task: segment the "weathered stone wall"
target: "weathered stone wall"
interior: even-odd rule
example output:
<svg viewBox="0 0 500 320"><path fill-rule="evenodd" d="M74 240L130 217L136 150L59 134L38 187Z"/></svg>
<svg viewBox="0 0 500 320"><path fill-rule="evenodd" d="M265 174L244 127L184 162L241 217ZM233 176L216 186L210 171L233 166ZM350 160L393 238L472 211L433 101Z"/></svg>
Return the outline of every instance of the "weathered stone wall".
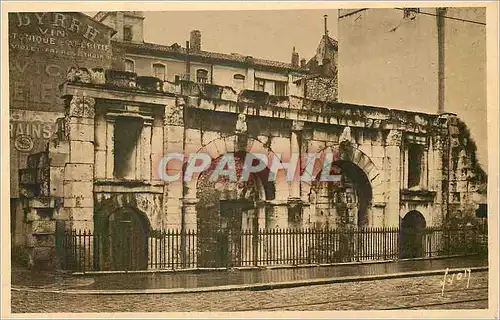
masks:
<svg viewBox="0 0 500 320"><path fill-rule="evenodd" d="M359 128L352 128L350 141L356 149L359 156L354 155L347 159L357 163L372 179L373 202L368 210L368 217L369 225L377 226L384 225L398 225L400 181L400 167L400 140L386 139L382 131L373 129ZM334 151L339 145L339 140L342 135L345 126L308 123L297 132L293 130L293 123L288 120L280 120L256 116L247 116L248 134L253 139L251 144L246 145L246 151L281 154L290 154L295 147L295 152L309 153ZM196 108L189 108L186 132L186 150L190 152L203 151L214 154L214 159L225 152L234 152L236 118L234 114L207 112ZM298 197L305 203L302 227L311 226L326 219L311 203L309 191L311 186L306 183L296 183L290 184L285 181L284 171L280 171L275 185L276 191L275 198L271 201L274 207L272 217L268 223L270 225L288 226L288 212L287 203L291 198ZM385 208L387 200L394 204L391 210L396 214L391 217L387 212ZM388 148L395 148L392 156L385 155ZM216 108L215 104L211 107L206 101L203 109ZM189 184L188 188L196 189L196 183ZM296 195L292 189L295 187L300 190ZM328 204L325 210L331 211L332 207ZM383 166L390 163L394 164L388 168ZM394 190L391 197L387 190ZM213 122L215 118L219 118L217 122ZM233 143L228 147L228 141Z"/></svg>
<svg viewBox="0 0 500 320"><path fill-rule="evenodd" d="M487 175L479 164L477 159L476 150L476 145L470 134L469 130L464 122L454 115L451 114L446 116L447 122L447 138L448 142L446 152L447 161L442 173L446 175L448 205L445 223L453 225L458 223L463 224L469 222L474 224L476 204L475 197L481 190L486 188L487 180Z"/></svg>
<svg viewBox="0 0 500 320"><path fill-rule="evenodd" d="M305 98L315 100L319 100L329 102L336 102L338 98L338 91L337 86L338 84L337 77L327 78L318 76L318 77L311 78L305 80Z"/></svg>
<svg viewBox="0 0 500 320"><path fill-rule="evenodd" d="M244 213L241 226L248 229L255 218L259 228L291 228L327 226L342 227L352 225L397 227L408 212L416 210L422 214L428 226L440 225L452 209L461 210L471 205L471 195L486 178L474 158L474 149L464 125L453 115L438 116L290 97L277 100L262 92L245 91L237 97L231 88L208 86L185 82L173 87L174 92L144 92L145 88L120 90L113 86L71 83L64 87L67 108L58 146L50 149L49 155L57 160L40 187L42 194L54 197L41 207L32 201L28 207L30 227L38 230L40 209L61 207L58 197L63 197L63 210L57 210L57 216L47 216L46 227L55 229L55 219L68 221L71 228L93 230L96 216L106 217L124 207L134 208L145 216L151 229L176 229L197 230L205 201L199 202L208 191L199 186L200 174L195 174L191 180L166 182L160 179L158 168L161 156L174 153L206 153L214 160L227 153L258 153L281 156L285 163L294 153L300 157L308 153L331 153L339 165L347 164L351 171L352 185L347 184L355 202L331 199L328 185L322 187L312 182L287 182L285 170L279 170L276 179L270 182L261 176L257 177L253 199L258 209ZM143 117L143 126L136 147L135 179L120 179L115 176L113 167L116 163L112 122L121 113L126 116ZM411 144L421 145L423 152L421 158L421 179L417 186L409 186L408 173L411 162L408 149ZM234 198L228 185L213 185L209 191L218 197ZM169 161L164 169L171 176L184 173L181 161ZM34 169L45 161L32 160ZM366 216L356 216L362 205ZM452 201L456 193L460 193L460 201ZM65 169L57 175L57 164ZM23 181L38 178L27 175Z"/></svg>

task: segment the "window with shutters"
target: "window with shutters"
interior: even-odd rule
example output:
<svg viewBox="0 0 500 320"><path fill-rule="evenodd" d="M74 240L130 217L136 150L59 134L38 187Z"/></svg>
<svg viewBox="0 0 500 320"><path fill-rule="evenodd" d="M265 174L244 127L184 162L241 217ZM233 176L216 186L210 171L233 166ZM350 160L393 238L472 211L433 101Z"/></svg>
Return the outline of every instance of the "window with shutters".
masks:
<svg viewBox="0 0 500 320"><path fill-rule="evenodd" d="M257 79L256 77L254 87L255 91L265 91L265 80L263 79Z"/></svg>
<svg viewBox="0 0 500 320"><path fill-rule="evenodd" d="M287 96L287 84L286 82L282 82L279 81L275 82L275 95L278 96Z"/></svg>
<svg viewBox="0 0 500 320"><path fill-rule="evenodd" d="M134 61L129 59L125 59L125 71L131 72L135 72L135 65Z"/></svg>
<svg viewBox="0 0 500 320"><path fill-rule="evenodd" d="M132 26L127 25L123 27L123 37L124 41L132 41L133 37L132 28Z"/></svg>
<svg viewBox="0 0 500 320"><path fill-rule="evenodd" d="M204 69L199 69L196 72L196 76L198 84L199 83L208 83L208 71Z"/></svg>
<svg viewBox="0 0 500 320"><path fill-rule="evenodd" d="M154 77L158 78L163 81L166 80L166 69L165 65L158 63L154 63L156 64L153 64Z"/></svg>

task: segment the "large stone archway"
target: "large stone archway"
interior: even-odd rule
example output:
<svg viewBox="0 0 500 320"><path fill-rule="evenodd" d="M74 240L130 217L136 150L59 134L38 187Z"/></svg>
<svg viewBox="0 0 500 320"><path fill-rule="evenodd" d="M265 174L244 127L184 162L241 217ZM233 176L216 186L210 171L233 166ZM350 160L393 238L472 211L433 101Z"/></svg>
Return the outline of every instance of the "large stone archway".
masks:
<svg viewBox="0 0 500 320"><path fill-rule="evenodd" d="M266 193L264 186L268 181L262 181L266 178L264 173L259 174L251 173L246 181L242 181L241 174L245 157L247 153L240 152L235 154L225 154L213 159L210 167L201 173L198 177L197 181L196 194L198 201L197 205L198 225L198 229L202 229L209 224L216 229L226 228L237 229L247 229L247 225L242 221L234 221L230 215L235 210L241 207L241 210L246 211L255 208L257 202L266 199ZM224 175L217 176L214 180L212 175L221 161L227 155L234 157L234 162L236 174L236 180Z"/></svg>
<svg viewBox="0 0 500 320"><path fill-rule="evenodd" d="M197 181L197 191L196 195L198 200L196 207L197 217L197 227L199 255L198 260L200 264L206 267L216 267L231 264L240 265L252 258L252 243L257 243L252 237L262 225L260 221L265 209L262 203L270 194L269 187L263 187L268 184L266 171L250 174L248 179L242 179L242 173L245 157L250 154L244 152L229 154L233 158L236 174L234 178L222 175L218 176L212 176L220 164L228 154L223 155L213 160L211 166L199 175ZM245 234L251 235L246 238Z"/></svg>
<svg viewBox="0 0 500 320"><path fill-rule="evenodd" d="M339 228L348 227L364 227L369 224L368 215L372 201L372 188L367 176L359 167L350 161L343 160L333 161L333 173L340 175L340 180L334 182L320 181L319 176L311 185L309 198L316 211L314 220L317 227L335 227Z"/></svg>
<svg viewBox="0 0 500 320"><path fill-rule="evenodd" d="M266 226L266 209L270 206L267 202L276 199L276 185L274 181L268 181L269 173L268 167L257 173L251 173L247 182L236 183L222 179L210 181L211 170L215 168L222 156L230 154L234 156L239 180L244 159L248 155L258 153L267 155L276 154L269 145L262 141L245 133L239 133L214 139L198 148L186 151L194 153L206 153L212 160L211 167L202 172L195 173L191 179L186 182L186 199L192 199L189 210L190 214L188 222L191 227L197 229L199 253L198 260L201 266L209 267L225 265L229 263L242 264L245 259L249 261L256 258L257 249L252 247L259 242L251 236L257 234L257 230ZM249 237L241 236L242 233L248 233ZM246 248L243 253L241 248Z"/></svg>
<svg viewBox="0 0 500 320"><path fill-rule="evenodd" d="M384 193L382 181L379 169L368 156L356 147L349 143L343 143L339 145L330 145L316 152L322 154L333 154L333 161L334 171L342 176L342 180L338 182L318 182L319 178L315 182L302 184L303 194L308 196L312 209L312 214L317 216L313 220L322 226L326 225L339 227L344 226L357 226L362 227L374 224L368 219L374 203L384 203Z"/></svg>

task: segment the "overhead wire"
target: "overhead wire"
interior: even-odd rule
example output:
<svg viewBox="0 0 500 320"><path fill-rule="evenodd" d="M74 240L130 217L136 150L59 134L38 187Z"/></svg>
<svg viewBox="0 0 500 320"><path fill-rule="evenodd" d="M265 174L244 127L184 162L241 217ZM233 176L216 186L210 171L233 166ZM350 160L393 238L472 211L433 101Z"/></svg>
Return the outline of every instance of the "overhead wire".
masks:
<svg viewBox="0 0 500 320"><path fill-rule="evenodd" d="M482 25L486 25L486 23L478 21L453 17L448 16L444 15L443 17L447 19L453 20L470 23ZM359 9L352 12L347 13L343 15L339 16L339 18L343 18L351 15L367 10L372 8L361 8L363 9ZM436 16L438 15L427 12L415 11L416 14L420 14L432 16ZM404 10L409 8L393 8L399 10Z"/></svg>
<svg viewBox="0 0 500 320"><path fill-rule="evenodd" d="M453 17L443 15L443 18L454 20L471 23L483 25L485 25L487 24L482 22L471 20L465 19ZM432 16L438 16L435 14L429 13L427 12L415 11L416 14L420 14ZM406 8L395 8L395 9L399 10L403 10Z"/></svg>

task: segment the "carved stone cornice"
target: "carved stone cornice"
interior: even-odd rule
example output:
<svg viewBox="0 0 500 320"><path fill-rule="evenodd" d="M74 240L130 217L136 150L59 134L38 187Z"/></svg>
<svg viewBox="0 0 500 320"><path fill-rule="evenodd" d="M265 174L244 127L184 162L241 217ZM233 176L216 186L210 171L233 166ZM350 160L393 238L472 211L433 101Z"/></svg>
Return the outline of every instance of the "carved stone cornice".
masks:
<svg viewBox="0 0 500 320"><path fill-rule="evenodd" d="M73 117L94 118L95 114L95 99L87 96L83 96L73 95L69 103L69 105L66 111L67 116Z"/></svg>
<svg viewBox="0 0 500 320"><path fill-rule="evenodd" d="M401 146L402 140L402 131L398 130L390 130L388 135L386 139L386 145L389 146Z"/></svg>

